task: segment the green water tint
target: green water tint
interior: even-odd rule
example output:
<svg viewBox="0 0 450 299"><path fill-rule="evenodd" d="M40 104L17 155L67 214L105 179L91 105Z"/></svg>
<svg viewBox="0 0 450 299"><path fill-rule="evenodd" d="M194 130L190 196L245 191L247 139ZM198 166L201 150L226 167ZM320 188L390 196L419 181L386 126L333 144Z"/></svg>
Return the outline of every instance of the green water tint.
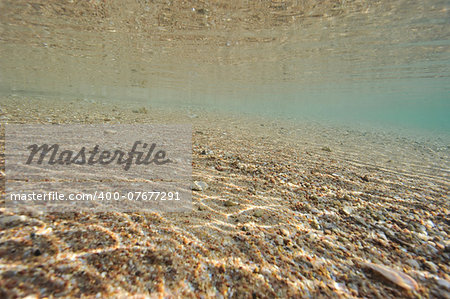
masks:
<svg viewBox="0 0 450 299"><path fill-rule="evenodd" d="M171 7L173 23L161 18L160 10L150 17L151 8L129 1L127 8L114 6L86 7L84 17L65 15L37 8L35 14L23 1L5 2L1 9L0 69L1 73L0 91L3 95L20 94L35 96L57 95L62 98L85 98L89 100L138 101L145 105L162 105L175 108L200 107L206 109L248 113L270 117L332 122L349 125L400 127L444 133L450 132L450 4L446 1L348 1L344 4L331 1L312 6L308 1L287 3L277 6L247 7L245 3L231 4L225 8L215 7L193 10L188 7ZM252 8L255 15L262 11L258 20L250 18Z"/></svg>

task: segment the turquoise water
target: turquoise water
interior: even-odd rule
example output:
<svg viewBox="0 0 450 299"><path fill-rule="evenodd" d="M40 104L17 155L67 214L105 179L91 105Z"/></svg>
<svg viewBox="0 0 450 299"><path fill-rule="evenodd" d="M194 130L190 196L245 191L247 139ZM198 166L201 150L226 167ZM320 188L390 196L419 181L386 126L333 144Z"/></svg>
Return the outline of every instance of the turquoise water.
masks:
<svg viewBox="0 0 450 299"><path fill-rule="evenodd" d="M211 21L215 11L208 11L205 16L208 27L189 27L180 29L172 23L147 24L140 19L127 17L132 26L125 25L125 16L149 12L145 7L132 5L128 8L104 7L106 17L85 18L53 14L41 7L35 11L21 1L2 3L0 53L0 91L2 95L19 94L34 96L56 95L61 98L80 98L119 101L136 101L146 105L159 105L187 109L191 107L281 118L327 122L355 126L402 128L448 134L450 130L450 3L446 1L409 1L349 2L335 9L325 8L296 17L295 7L287 7L284 15L269 15L257 23L246 21L247 11L245 5L219 12L237 20L233 26L223 27ZM178 13L182 16L188 16L187 23L198 17L180 6Z"/></svg>

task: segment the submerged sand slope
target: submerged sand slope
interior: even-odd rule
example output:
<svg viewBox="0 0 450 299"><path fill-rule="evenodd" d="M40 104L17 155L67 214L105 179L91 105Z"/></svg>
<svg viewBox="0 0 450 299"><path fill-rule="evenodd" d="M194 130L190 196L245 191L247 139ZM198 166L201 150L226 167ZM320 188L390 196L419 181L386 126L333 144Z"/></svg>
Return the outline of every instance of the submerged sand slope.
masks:
<svg viewBox="0 0 450 299"><path fill-rule="evenodd" d="M66 102L41 99L3 98L2 120L13 123L29 122L58 123L110 123L187 122L194 124L193 157L194 179L209 184L205 191L194 191L194 209L191 213L175 214L106 213L102 214L79 213L40 215L14 215L1 207L0 268L2 296L23 296L29 294L71 296L169 296L278 297L332 296L353 297L402 297L412 293L404 290L406 281L391 282L372 269L368 263L381 264L409 275L419 284L417 295L439 297L448 296L449 269L447 263L449 253L448 148L431 141L420 142L387 134L327 128L316 124L293 124L224 115L220 118L200 111L163 113L147 106L147 113L137 107L120 107L110 104L77 100Z"/></svg>

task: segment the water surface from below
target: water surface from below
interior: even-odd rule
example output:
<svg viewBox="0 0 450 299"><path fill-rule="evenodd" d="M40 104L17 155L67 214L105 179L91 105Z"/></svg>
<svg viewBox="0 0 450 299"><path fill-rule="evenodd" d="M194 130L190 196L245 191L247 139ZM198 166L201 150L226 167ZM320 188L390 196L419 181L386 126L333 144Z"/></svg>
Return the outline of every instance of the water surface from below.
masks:
<svg viewBox="0 0 450 299"><path fill-rule="evenodd" d="M126 7L115 2L60 3L56 1L43 1L31 4L20 1L3 1L1 5L0 90L1 94L54 95L64 98L108 99L114 101L138 101L145 104L181 107L197 106L218 111L223 110L275 117L373 127L399 128L444 134L450 132L450 22L448 1L399 1L325 1L319 6L309 1L245 3L184 4L127 2Z"/></svg>

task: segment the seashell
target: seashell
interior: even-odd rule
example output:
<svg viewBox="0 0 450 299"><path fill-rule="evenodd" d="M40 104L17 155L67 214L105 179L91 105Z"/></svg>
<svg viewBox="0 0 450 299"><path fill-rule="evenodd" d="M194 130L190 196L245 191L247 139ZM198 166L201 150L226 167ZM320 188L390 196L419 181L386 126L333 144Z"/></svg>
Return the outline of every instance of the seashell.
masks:
<svg viewBox="0 0 450 299"><path fill-rule="evenodd" d="M369 263L363 263L363 265L377 273L381 275L388 280L401 287L404 289L413 291L418 289L419 287L416 281L408 275L404 273L386 266L377 264Z"/></svg>

